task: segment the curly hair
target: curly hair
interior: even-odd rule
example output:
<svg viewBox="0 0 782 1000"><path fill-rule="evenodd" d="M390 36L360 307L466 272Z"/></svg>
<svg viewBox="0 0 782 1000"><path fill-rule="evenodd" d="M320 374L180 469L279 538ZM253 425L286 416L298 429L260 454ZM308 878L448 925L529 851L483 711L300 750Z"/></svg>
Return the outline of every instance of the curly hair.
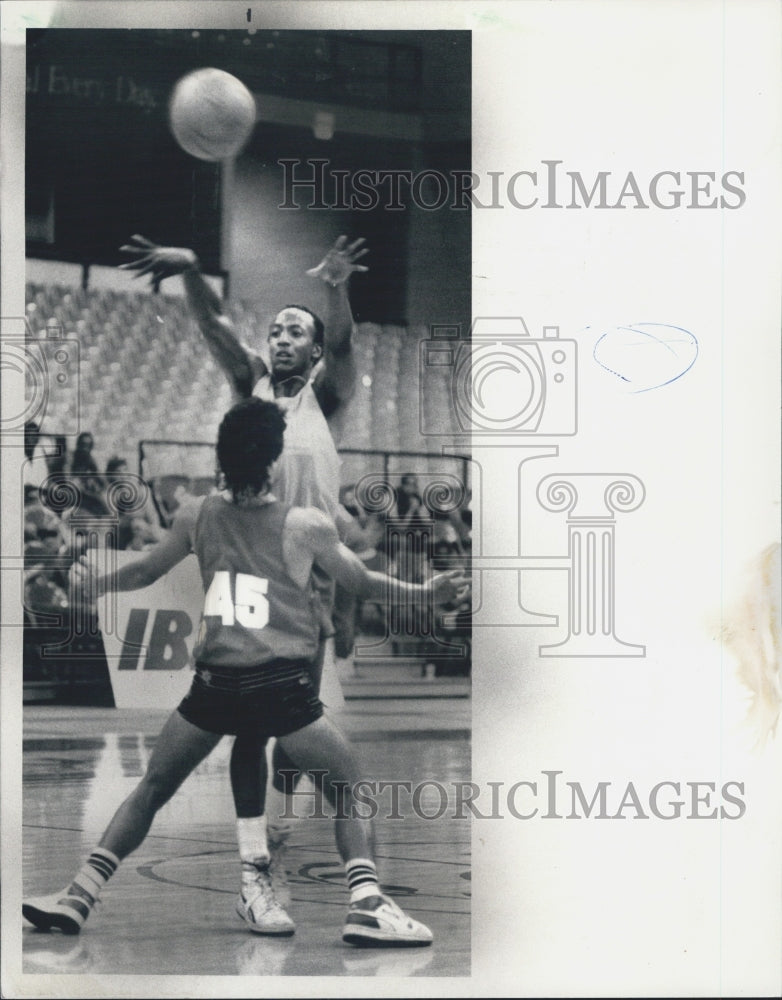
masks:
<svg viewBox="0 0 782 1000"><path fill-rule="evenodd" d="M253 397L242 401L226 413L219 427L217 443L217 459L227 486L236 501L241 494L259 494L268 484L271 465L281 454L283 447L283 435L286 425L283 413L276 404Z"/></svg>

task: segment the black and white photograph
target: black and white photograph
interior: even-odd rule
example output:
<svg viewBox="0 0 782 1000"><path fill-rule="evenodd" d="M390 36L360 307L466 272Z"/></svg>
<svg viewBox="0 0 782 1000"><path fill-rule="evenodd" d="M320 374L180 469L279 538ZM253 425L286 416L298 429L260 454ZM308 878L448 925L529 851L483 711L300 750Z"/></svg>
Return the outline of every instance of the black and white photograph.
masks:
<svg viewBox="0 0 782 1000"><path fill-rule="evenodd" d="M506 996L776 996L782 989L780 423L782 280L781 8L772 0L697 0L693 4L559 0L163 2L10 2L0 10L2 128L0 318L2 880L2 994L9 997Z"/></svg>
<svg viewBox="0 0 782 1000"><path fill-rule="evenodd" d="M456 185L470 167L470 37L464 32L280 31L254 27L251 9L245 29L28 30L26 41L26 332L30 347L67 374L25 422L24 734L34 771L24 776L25 848L32 862L22 912L34 931L23 938L27 971L85 968L93 972L264 975L469 975L469 816L462 801L470 791L469 461L451 414L446 350L456 357L470 324L470 205ZM99 898L128 929L120 955L114 935L84 927ZM231 807L237 812L221 851L224 820ZM81 779L62 784L63 766Z"/></svg>

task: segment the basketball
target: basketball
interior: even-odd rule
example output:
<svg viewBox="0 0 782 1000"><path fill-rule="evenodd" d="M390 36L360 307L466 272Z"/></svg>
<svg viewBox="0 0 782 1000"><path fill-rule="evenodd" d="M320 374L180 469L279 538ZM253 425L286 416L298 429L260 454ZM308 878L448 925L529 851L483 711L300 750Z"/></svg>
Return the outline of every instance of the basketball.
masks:
<svg viewBox="0 0 782 1000"><path fill-rule="evenodd" d="M225 71L210 67L193 71L179 80L174 86L169 105L169 118L171 130L180 147L190 155L206 161L218 161L237 156L251 135L256 119L255 99L245 85L236 77Z"/></svg>

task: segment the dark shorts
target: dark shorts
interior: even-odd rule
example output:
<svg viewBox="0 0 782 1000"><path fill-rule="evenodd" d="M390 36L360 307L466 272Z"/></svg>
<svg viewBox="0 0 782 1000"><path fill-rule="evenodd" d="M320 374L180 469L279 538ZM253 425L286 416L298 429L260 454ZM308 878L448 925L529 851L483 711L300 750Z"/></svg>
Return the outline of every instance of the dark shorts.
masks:
<svg viewBox="0 0 782 1000"><path fill-rule="evenodd" d="M284 660L280 659L260 666L247 668L219 667L196 663L196 672L190 690L178 707L178 711L187 721L203 730L224 735L283 736L307 726L322 716L323 710L313 678L313 666L309 660Z"/></svg>

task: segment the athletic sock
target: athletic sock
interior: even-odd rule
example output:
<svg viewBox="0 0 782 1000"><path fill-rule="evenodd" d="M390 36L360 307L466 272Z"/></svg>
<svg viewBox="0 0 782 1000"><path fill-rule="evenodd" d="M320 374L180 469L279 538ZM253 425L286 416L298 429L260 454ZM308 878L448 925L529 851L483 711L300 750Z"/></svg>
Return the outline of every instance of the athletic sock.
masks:
<svg viewBox="0 0 782 1000"><path fill-rule="evenodd" d="M242 863L242 870L243 880L249 880L253 878L259 868L266 868L270 860L270 856L267 838L267 820L266 815L254 817L238 817L236 823L239 852Z"/></svg>
<svg viewBox="0 0 782 1000"><path fill-rule="evenodd" d="M372 860L363 858L354 858L347 862L345 866L351 905L369 896L379 895L381 891L379 883L376 865Z"/></svg>
<svg viewBox="0 0 782 1000"><path fill-rule="evenodd" d="M73 879L66 891L66 897L74 900L74 907L81 912L85 919L98 899L102 889L117 869L121 860L112 852L105 848L97 847L91 854L85 863ZM83 906L87 906L86 912L83 912ZM77 898L82 906L76 903Z"/></svg>

